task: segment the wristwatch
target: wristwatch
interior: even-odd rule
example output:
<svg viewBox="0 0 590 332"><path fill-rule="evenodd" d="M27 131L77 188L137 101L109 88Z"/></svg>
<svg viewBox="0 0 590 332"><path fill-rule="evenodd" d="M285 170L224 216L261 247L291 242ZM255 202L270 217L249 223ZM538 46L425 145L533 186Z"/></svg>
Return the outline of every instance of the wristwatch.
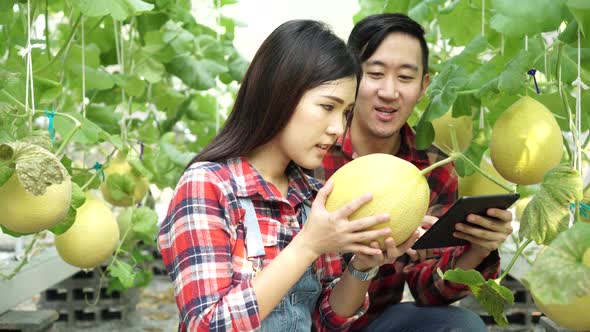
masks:
<svg viewBox="0 0 590 332"><path fill-rule="evenodd" d="M351 260L348 265L347 268L348 272L355 278L362 281L368 281L372 279L372 278L376 276L379 270L379 267L374 267L367 271L360 271L354 268L353 264L352 263L353 260Z"/></svg>

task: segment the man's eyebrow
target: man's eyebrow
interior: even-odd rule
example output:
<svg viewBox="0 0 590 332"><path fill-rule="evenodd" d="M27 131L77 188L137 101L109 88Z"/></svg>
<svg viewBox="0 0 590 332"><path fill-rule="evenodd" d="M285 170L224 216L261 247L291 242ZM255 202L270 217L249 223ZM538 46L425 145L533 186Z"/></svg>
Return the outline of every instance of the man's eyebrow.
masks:
<svg viewBox="0 0 590 332"><path fill-rule="evenodd" d="M365 64L368 66L372 66L376 65L377 66L386 67L385 63L379 60L370 60L372 61L367 61ZM419 70L418 66L413 64L407 63L408 64L403 64L399 67L404 68L405 68L418 72Z"/></svg>
<svg viewBox="0 0 590 332"><path fill-rule="evenodd" d="M321 96L335 101L341 104L345 103L344 102L343 100L338 97L330 95L323 95Z"/></svg>
<svg viewBox="0 0 590 332"><path fill-rule="evenodd" d="M366 65L373 66L371 65L376 65L385 67L385 65L382 61L378 60L369 60L371 61L366 61Z"/></svg>

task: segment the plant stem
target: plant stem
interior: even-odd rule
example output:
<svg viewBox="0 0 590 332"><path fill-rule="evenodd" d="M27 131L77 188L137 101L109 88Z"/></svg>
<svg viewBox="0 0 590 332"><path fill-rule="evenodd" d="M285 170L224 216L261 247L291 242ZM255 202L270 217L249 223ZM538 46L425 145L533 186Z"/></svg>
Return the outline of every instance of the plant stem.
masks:
<svg viewBox="0 0 590 332"><path fill-rule="evenodd" d="M27 264L29 260L29 256L31 252L34 248L37 241L41 236L39 235L42 233L36 233L33 238L32 240L26 248L25 250L24 257L19 264L15 267L11 273L7 275L5 274L0 273L0 277L1 277L6 280L9 280L16 276L21 269Z"/></svg>
<svg viewBox="0 0 590 332"><path fill-rule="evenodd" d="M473 94L479 91L479 89L470 89L472 90L467 90L459 91L458 90L457 95L462 95Z"/></svg>
<svg viewBox="0 0 590 332"><path fill-rule="evenodd" d="M34 70L34 73L42 72L44 70L50 67L64 52L68 48L72 41L78 26L81 20L81 14L79 14L74 24L66 42L59 50L57 54L46 64L40 68L36 70Z"/></svg>
<svg viewBox="0 0 590 332"><path fill-rule="evenodd" d="M527 246L533 241L529 239L523 243L523 244L518 247L508 266L497 280L498 284L506 277L513 266L516 262L518 258L522 253Z"/></svg>
<svg viewBox="0 0 590 332"><path fill-rule="evenodd" d="M49 13L48 8L49 4L49 0L46 0L45 3L45 38L47 54L49 61L53 60L52 59L51 53L50 49L51 49L50 43L49 32L49 22L48 24L49 17Z"/></svg>
<svg viewBox="0 0 590 332"><path fill-rule="evenodd" d="M435 163L420 171L421 174L424 175L428 173L434 169L441 166L451 162L457 159L461 153L453 153L448 157Z"/></svg>
<svg viewBox="0 0 590 332"><path fill-rule="evenodd" d="M100 173L103 170L107 167L112 157L117 150L118 149L114 149L107 157L107 159L106 161L99 170L97 170L89 180L82 186L81 185L81 190L84 191L94 180Z"/></svg>
<svg viewBox="0 0 590 332"><path fill-rule="evenodd" d="M509 192L514 192L515 190L514 188L500 181L493 176L484 171L478 166L474 163L468 158L462 154L460 154L460 157L472 167L474 168L481 174L486 178Z"/></svg>

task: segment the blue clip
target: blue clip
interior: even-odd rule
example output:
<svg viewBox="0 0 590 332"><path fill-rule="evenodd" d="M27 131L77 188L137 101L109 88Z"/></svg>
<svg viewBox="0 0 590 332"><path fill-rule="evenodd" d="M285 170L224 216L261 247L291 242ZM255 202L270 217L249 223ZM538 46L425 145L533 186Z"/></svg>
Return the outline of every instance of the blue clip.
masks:
<svg viewBox="0 0 590 332"><path fill-rule="evenodd" d="M50 113L47 108L46 110L45 108L45 114L47 117L49 121L48 127L48 131L49 131L52 144L53 144L55 139L55 135L54 120L55 112L53 109Z"/></svg>
<svg viewBox="0 0 590 332"><path fill-rule="evenodd" d="M101 181L104 182L105 182L105 177L103 169L102 171L103 164L96 162L92 168L96 170L99 174L101 177Z"/></svg>
<svg viewBox="0 0 590 332"><path fill-rule="evenodd" d="M528 71L527 70L527 74L531 75L533 78L537 94L540 94L540 90L537 83L535 75L537 70L534 68L533 68Z"/></svg>
<svg viewBox="0 0 590 332"><path fill-rule="evenodd" d="M580 206L579 210L583 217L588 218L590 209L590 206L584 203L580 202L579 204ZM573 214L575 211L575 203L571 203L570 205L570 209Z"/></svg>

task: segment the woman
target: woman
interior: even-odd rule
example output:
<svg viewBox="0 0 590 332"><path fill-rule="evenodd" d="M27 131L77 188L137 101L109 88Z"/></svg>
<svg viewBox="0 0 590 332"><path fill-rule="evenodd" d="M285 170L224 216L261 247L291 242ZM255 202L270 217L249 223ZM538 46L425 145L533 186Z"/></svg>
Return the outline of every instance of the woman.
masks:
<svg viewBox="0 0 590 332"><path fill-rule="evenodd" d="M370 200L370 194L363 195L339 210L329 213L324 205L333 185L328 182L322 189L318 181L306 175L301 168L313 169L321 165L323 157L343 131L346 114L352 110L361 73L360 66L343 42L320 22L295 19L280 26L262 43L243 80L232 112L221 131L191 163L179 181L158 238L163 260L175 285L176 299L180 313L180 330L201 331L253 330L272 331L310 331L313 321L319 330L344 330L366 310L368 282L378 266L399 256L415 241L417 234L400 246L390 245L384 254L375 242L367 245L361 244L389 234L390 229L364 230L389 219L386 214L349 221L348 216ZM343 274L338 252L355 252L355 256Z"/></svg>

